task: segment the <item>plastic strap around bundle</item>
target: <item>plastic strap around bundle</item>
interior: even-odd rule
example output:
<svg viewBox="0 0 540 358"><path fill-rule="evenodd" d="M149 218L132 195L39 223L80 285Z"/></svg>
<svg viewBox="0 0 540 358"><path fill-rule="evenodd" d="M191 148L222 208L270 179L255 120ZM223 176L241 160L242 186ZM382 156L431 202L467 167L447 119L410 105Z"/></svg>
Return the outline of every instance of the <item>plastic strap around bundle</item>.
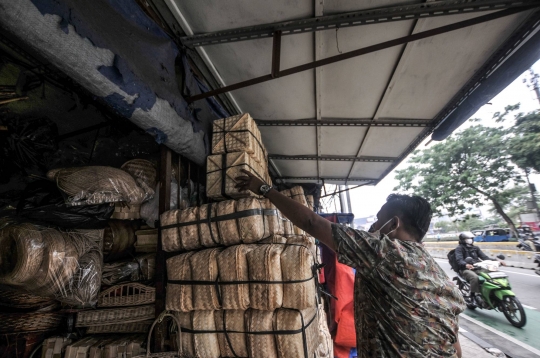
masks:
<svg viewBox="0 0 540 358"><path fill-rule="evenodd" d="M236 281L211 281L189 280L167 280L167 284L189 285L202 286L214 285L217 287L225 285L255 284L292 284L308 282L316 277L316 275L314 275L305 279L286 281L270 281L258 280Z"/></svg>
<svg viewBox="0 0 540 358"><path fill-rule="evenodd" d="M198 220L187 222L172 224L161 226L160 227L161 230L192 225L210 222L214 222L230 220L240 218L257 215L262 215L264 211L261 209L251 209L224 215L220 216L216 216L209 219L211 220L206 219L202 220Z"/></svg>
<svg viewBox="0 0 540 358"><path fill-rule="evenodd" d="M213 233L211 217L212 210L212 202L210 202L208 203L207 214L207 223L209 228L211 240L217 245L221 244L218 241L217 242Z"/></svg>
<svg viewBox="0 0 540 358"><path fill-rule="evenodd" d="M262 144L254 134L254 133L247 129L241 130L227 130L223 129L222 131L216 131L213 133L223 133L224 149L226 154L227 152L228 154L226 138L227 133L243 133L247 132L248 133L254 138L258 145L264 155L264 158L267 163L267 152L265 148ZM226 127L226 123L224 123L224 128Z"/></svg>
<svg viewBox="0 0 540 358"><path fill-rule="evenodd" d="M226 165L227 163L226 158L226 154L224 154L223 153L222 158L221 179L221 194L224 198L228 199L232 199L233 198L226 194L226 173L227 169Z"/></svg>

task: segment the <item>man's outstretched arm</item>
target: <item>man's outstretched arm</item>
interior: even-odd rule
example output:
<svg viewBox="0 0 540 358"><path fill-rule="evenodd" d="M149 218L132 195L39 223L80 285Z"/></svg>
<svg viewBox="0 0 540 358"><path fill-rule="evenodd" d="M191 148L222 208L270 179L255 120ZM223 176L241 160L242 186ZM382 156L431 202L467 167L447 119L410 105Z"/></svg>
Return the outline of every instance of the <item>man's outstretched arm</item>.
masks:
<svg viewBox="0 0 540 358"><path fill-rule="evenodd" d="M265 195L283 214L286 217L295 225L320 241L334 251L336 250L332 234L332 230L331 223L300 203L285 196L273 188ZM246 175L235 178L239 183L235 186L241 191L249 190L256 194L259 194L259 189L264 182L246 170L241 171Z"/></svg>

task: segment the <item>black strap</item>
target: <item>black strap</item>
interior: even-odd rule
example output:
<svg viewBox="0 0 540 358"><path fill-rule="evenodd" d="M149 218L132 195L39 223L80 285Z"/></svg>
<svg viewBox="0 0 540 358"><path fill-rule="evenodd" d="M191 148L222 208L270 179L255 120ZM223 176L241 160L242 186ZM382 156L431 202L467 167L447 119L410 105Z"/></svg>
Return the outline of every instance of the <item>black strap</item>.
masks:
<svg viewBox="0 0 540 358"><path fill-rule="evenodd" d="M227 154L222 154L222 158L221 177L221 194L224 198L229 199L233 199L228 195L226 193L226 178L227 164L226 157L227 159Z"/></svg>
<svg viewBox="0 0 540 358"><path fill-rule="evenodd" d="M267 156L265 147L263 145L259 140L254 134L254 133L247 129L241 130L226 130L226 124L224 124L224 126L223 131L217 131L213 133L223 133L224 149L226 154L228 152L226 144L226 135L229 133L248 133L254 138L262 152L265 158L265 160L267 160Z"/></svg>
<svg viewBox="0 0 540 358"><path fill-rule="evenodd" d="M314 274L313 276L309 277L310 278L296 280L286 281L270 281L258 280L236 281L213 281L191 280L167 280L167 284L188 285L203 286L214 285L218 286L227 285L252 284L289 284L302 283L307 282L315 278Z"/></svg>
<svg viewBox="0 0 540 358"><path fill-rule="evenodd" d="M160 226L160 229L163 230L173 228L199 224L209 222L207 221L214 222L223 221L257 215L263 214L263 209L251 209L224 215L212 217L213 218L203 220L199 220L187 222L172 224Z"/></svg>
<svg viewBox="0 0 540 358"><path fill-rule="evenodd" d="M226 325L226 310L222 310L222 314L223 328L224 333L228 346L229 344L230 349L234 356L235 357L239 357L236 353L234 349L227 330Z"/></svg>
<svg viewBox="0 0 540 358"><path fill-rule="evenodd" d="M221 244L215 239L213 232L211 217L212 218L211 214L212 212L212 202L209 202L207 206L207 219L206 217L208 228L209 228L211 240L217 245Z"/></svg>

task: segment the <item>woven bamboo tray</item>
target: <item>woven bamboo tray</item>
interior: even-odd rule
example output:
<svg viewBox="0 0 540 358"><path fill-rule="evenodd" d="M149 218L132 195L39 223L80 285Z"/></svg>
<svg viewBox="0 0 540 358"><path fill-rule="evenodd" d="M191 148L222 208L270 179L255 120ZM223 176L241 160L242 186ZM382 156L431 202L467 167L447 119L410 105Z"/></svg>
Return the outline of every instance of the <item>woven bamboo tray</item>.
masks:
<svg viewBox="0 0 540 358"><path fill-rule="evenodd" d="M155 316L155 309L154 305L146 305L142 306L107 309L90 310L86 311L80 311L77 316L77 320L76 327L83 327L98 326L108 324L113 324L138 322L154 318Z"/></svg>
<svg viewBox="0 0 540 358"><path fill-rule="evenodd" d="M147 333L153 321L150 320L148 321L135 322L127 323L111 324L107 325L93 326L88 327L86 334L113 333Z"/></svg>
<svg viewBox="0 0 540 358"><path fill-rule="evenodd" d="M113 286L101 292L98 299L98 307L104 307L133 306L147 304L155 302L155 288L137 283L132 282Z"/></svg>
<svg viewBox="0 0 540 358"><path fill-rule="evenodd" d="M212 148L212 154L219 154L244 151L250 153L257 162L266 162L267 153L262 143L260 132L255 122L248 113L215 120L213 125Z"/></svg>
<svg viewBox="0 0 540 358"><path fill-rule="evenodd" d="M55 312L34 312L30 313L0 313L0 333L26 332L35 331L56 330L60 325L64 316L62 314Z"/></svg>

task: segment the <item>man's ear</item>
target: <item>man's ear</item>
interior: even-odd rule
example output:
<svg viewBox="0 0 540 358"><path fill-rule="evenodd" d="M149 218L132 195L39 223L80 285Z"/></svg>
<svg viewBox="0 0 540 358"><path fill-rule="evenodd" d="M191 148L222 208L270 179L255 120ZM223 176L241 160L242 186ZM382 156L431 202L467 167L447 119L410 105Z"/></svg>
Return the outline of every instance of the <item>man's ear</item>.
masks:
<svg viewBox="0 0 540 358"><path fill-rule="evenodd" d="M391 229L392 230L397 230L401 225L401 221L399 217L398 216L394 216L392 220Z"/></svg>

